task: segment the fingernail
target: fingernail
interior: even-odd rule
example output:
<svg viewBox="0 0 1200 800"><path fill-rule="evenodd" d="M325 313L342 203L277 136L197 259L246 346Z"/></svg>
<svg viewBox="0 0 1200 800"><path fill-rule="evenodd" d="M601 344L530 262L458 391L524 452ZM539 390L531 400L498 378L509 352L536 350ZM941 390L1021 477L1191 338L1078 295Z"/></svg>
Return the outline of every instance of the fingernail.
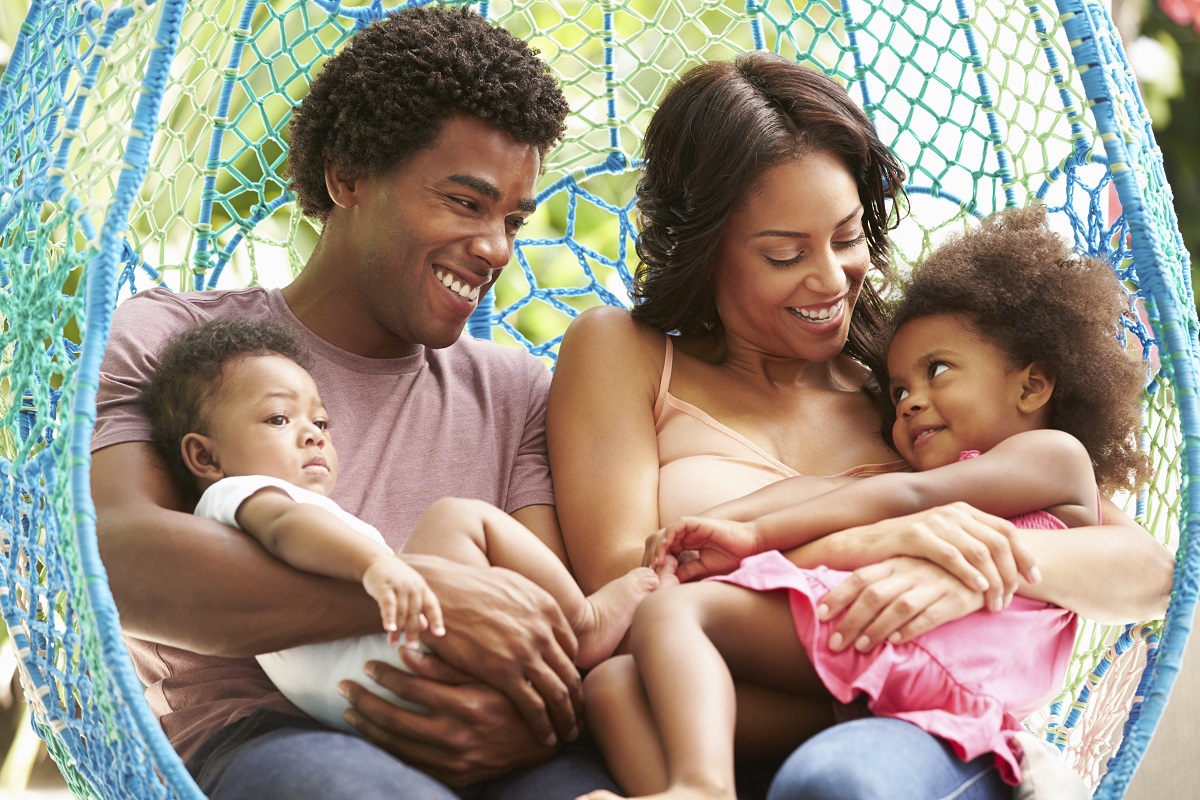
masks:
<svg viewBox="0 0 1200 800"><path fill-rule="evenodd" d="M337 690L340 695L344 698L349 699L350 696L349 687L347 683L343 681L337 684Z"/></svg>
<svg viewBox="0 0 1200 800"><path fill-rule="evenodd" d="M440 625L434 629L433 634L436 636L440 637L445 635L446 631L445 627Z"/></svg>
<svg viewBox="0 0 1200 800"><path fill-rule="evenodd" d="M373 680L375 680L377 675L377 668L374 662L369 662L364 665L364 672L367 676Z"/></svg>
<svg viewBox="0 0 1200 800"><path fill-rule="evenodd" d="M1039 568L1035 566L1030 571L1030 582L1035 584L1040 582L1042 579L1042 575Z"/></svg>
<svg viewBox="0 0 1200 800"><path fill-rule="evenodd" d="M343 718L346 723L352 727L358 728L360 720L358 714L351 709L347 709L343 714Z"/></svg>
<svg viewBox="0 0 1200 800"><path fill-rule="evenodd" d="M829 648L836 651L842 648L844 640L842 634L835 632L830 637L828 643Z"/></svg>
<svg viewBox="0 0 1200 800"><path fill-rule="evenodd" d="M572 742L578 739L581 733L580 728L577 726L572 728L572 729L567 737L567 740Z"/></svg>
<svg viewBox="0 0 1200 800"><path fill-rule="evenodd" d="M553 732L543 741L546 746L552 747L557 745L557 737Z"/></svg>
<svg viewBox="0 0 1200 800"><path fill-rule="evenodd" d="M888 641L894 644L899 643L901 639L901 634L898 632L894 632L888 636Z"/></svg>
<svg viewBox="0 0 1200 800"><path fill-rule="evenodd" d="M869 637L863 634L855 643L855 648L860 652L867 652L870 648L872 643Z"/></svg>
<svg viewBox="0 0 1200 800"><path fill-rule="evenodd" d="M826 621L829 616L829 608L826 604L822 603L817 606L817 616L820 621Z"/></svg>
<svg viewBox="0 0 1200 800"><path fill-rule="evenodd" d="M976 586L979 591L984 592L988 590L989 584L987 580L984 577L980 576L976 578L975 583Z"/></svg>
<svg viewBox="0 0 1200 800"><path fill-rule="evenodd" d="M989 609L993 612L997 612L1003 609L1003 599L999 597L992 597L988 603Z"/></svg>

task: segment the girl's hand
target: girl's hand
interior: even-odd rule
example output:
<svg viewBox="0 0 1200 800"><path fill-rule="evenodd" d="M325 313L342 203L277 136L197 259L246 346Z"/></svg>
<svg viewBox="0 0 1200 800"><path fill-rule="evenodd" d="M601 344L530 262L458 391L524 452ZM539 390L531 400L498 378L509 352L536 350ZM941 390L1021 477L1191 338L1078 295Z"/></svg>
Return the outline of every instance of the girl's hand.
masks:
<svg viewBox="0 0 1200 800"><path fill-rule="evenodd" d="M676 574L680 581L693 580L715 574L725 574L737 568L743 558L762 551L759 538L750 524L728 520L697 517L685 517L653 535L647 541L647 565L657 568L664 563L668 555L678 555L685 552L694 553L693 559L680 561Z"/></svg>
<svg viewBox="0 0 1200 800"><path fill-rule="evenodd" d="M445 632L444 621L439 602L423 577L393 553L372 560L363 574L362 583L368 594L378 602L384 629L388 632L389 644L398 645L401 631L405 638L405 647L417 649L420 633L427 629L435 636L443 636Z"/></svg>

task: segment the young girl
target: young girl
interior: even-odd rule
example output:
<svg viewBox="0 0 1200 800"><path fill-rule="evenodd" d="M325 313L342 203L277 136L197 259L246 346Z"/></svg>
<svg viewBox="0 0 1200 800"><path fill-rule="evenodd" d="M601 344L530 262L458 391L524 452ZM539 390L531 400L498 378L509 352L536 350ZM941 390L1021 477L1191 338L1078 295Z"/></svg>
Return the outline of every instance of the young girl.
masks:
<svg viewBox="0 0 1200 800"><path fill-rule="evenodd" d="M1014 597L1005 610L980 610L900 645L898 636L867 653L838 640L821 598L844 578L834 552L780 553L828 533L960 500L1012 521L1015 528L1052 529L1097 524L1100 491L1135 488L1147 479L1147 459L1135 448L1144 371L1115 338L1123 309L1116 279L1107 264L1077 255L1045 226L1041 207L1001 212L932 253L917 272L894 317L883 387L893 403L893 445L916 471L865 478L759 518L739 522L738 502L712 510L712 518L684 518L650 539L648 563L688 550L697 558L680 566L680 579L719 575L710 582L684 585L656 594L637 612L631 633L632 659L611 659L584 682L588 718L617 780L631 793L668 797L734 798L733 763L735 738L761 749L771 737L796 736L799 727L773 714L737 715L733 678L769 691L831 696L844 704L863 698L871 713L910 721L948 741L964 760L992 751L1004 780L1016 784L1020 772L1010 733L1022 730L1018 720L1050 700L1061 684L1071 653L1077 623L1072 613L1026 597ZM812 495L802 477L777 483L778 491ZM1035 567L1024 564L1026 586L1039 580Z"/></svg>
<svg viewBox="0 0 1200 800"><path fill-rule="evenodd" d="M337 481L338 457L332 443L329 417L312 379L300 363L299 346L284 328L269 322L228 319L204 323L181 334L168 345L145 395L156 446L186 499L200 498L194 513L237 528L258 539L268 551L297 569L357 582L378 602L385 635L296 647L257 657L267 674L286 697L311 716L332 727L352 731L341 717L348 704L335 691L341 679L361 680L367 660L385 661L403 669L396 646L418 647L422 631L436 637L445 634L440 606L422 576L390 549L377 529L348 514L327 497ZM638 567L585 598L564 564L525 527L495 507L478 500L448 498L438 501L421 517L405 545L405 552L438 555L464 563L509 568L538 583L558 601L579 640L577 665L588 668L611 654L626 632L637 604L660 584L655 571ZM380 687L376 690L399 704L408 705Z"/></svg>

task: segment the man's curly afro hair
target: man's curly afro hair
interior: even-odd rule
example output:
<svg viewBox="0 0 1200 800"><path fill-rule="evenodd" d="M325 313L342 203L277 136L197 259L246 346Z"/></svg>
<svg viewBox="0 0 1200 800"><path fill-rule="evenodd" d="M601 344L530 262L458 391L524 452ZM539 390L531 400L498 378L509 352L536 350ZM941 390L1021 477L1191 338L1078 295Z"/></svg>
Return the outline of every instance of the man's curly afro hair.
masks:
<svg viewBox="0 0 1200 800"><path fill-rule="evenodd" d="M327 61L291 120L287 177L304 213L324 222L334 206L325 185L325 164L336 163L358 177L380 175L404 162L414 153L433 144L448 116L466 114L502 129L522 143L536 146L543 157L562 137L568 105L553 75L527 44L465 7L451 10L434 6L402 10L374 23L352 37L345 48Z"/></svg>
<svg viewBox="0 0 1200 800"><path fill-rule="evenodd" d="M1129 313L1116 277L1109 263L1079 254L1047 227L1043 205L993 213L978 227L936 248L917 268L893 314L892 331L911 320L936 314L955 313L966 315L984 338L1002 348L1019 365L1037 362L1056 380L1050 403L1049 426L1073 434L1089 451L1101 491L1135 489L1149 479L1148 457L1137 447L1141 423L1140 400L1146 377L1145 364L1130 355L1119 339L1122 316Z"/></svg>
<svg viewBox="0 0 1200 800"><path fill-rule="evenodd" d="M187 329L170 339L160 355L157 368L143 393L142 402L151 426L152 443L182 498L194 505L199 498L196 480L185 464L181 451L181 441L189 433L207 434L210 424L209 412L213 401L220 393L224 367L239 357L276 354L290 359L302 367L306 366L306 353L291 332L280 323L265 319L253 320L227 318L208 321Z"/></svg>

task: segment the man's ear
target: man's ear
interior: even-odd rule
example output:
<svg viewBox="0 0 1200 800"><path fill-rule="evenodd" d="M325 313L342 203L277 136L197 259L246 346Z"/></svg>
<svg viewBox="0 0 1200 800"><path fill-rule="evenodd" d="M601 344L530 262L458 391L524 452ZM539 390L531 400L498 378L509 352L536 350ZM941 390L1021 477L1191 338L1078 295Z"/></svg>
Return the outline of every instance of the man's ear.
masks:
<svg viewBox="0 0 1200 800"><path fill-rule="evenodd" d="M324 174L327 191L333 203L337 206L343 208L349 208L357 204L358 199L357 194L360 184L359 179L346 168L334 161L330 161L325 164Z"/></svg>
<svg viewBox="0 0 1200 800"><path fill-rule="evenodd" d="M1020 395L1018 401L1018 409L1027 414L1031 414L1047 407L1055 386L1055 379L1035 361L1031 363L1019 373L1020 389Z"/></svg>
<svg viewBox="0 0 1200 800"><path fill-rule="evenodd" d="M189 471L198 478L212 483L226 477L217 460L212 441L209 437L193 432L185 435L181 442L181 450L183 459Z"/></svg>

